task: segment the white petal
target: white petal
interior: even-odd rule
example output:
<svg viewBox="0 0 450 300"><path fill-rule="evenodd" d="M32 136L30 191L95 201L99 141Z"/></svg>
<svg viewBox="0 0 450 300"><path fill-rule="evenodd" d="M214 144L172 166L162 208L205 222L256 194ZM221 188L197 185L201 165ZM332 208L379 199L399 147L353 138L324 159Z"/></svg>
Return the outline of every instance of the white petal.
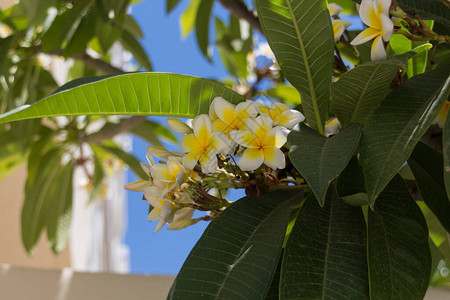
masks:
<svg viewBox="0 0 450 300"><path fill-rule="evenodd" d="M137 181L129 183L123 186L127 190L133 191L140 192L144 191L144 189L152 186L152 182L151 181L143 180L139 180L141 181Z"/></svg>
<svg viewBox="0 0 450 300"><path fill-rule="evenodd" d="M162 220L160 220L157 225L154 231L154 233L155 233L161 229L166 223Z"/></svg>
<svg viewBox="0 0 450 300"><path fill-rule="evenodd" d="M342 12L343 8L335 3L329 3L328 5L328 9L330 13L330 16L336 16Z"/></svg>
<svg viewBox="0 0 450 300"><path fill-rule="evenodd" d="M371 27L378 27L378 21L377 23L378 15L375 14L375 2L372 0L362 0L361 3L359 11L360 17L363 22L367 25Z"/></svg>
<svg viewBox="0 0 450 300"><path fill-rule="evenodd" d="M217 153L229 154L233 152L234 150L232 146L232 142L225 134L218 132L213 132L210 138L211 148L211 149Z"/></svg>
<svg viewBox="0 0 450 300"><path fill-rule="evenodd" d="M363 31L354 38L350 44L353 45L359 45L364 43L372 39L381 33L381 31L377 29L371 28L369 27Z"/></svg>
<svg viewBox="0 0 450 300"><path fill-rule="evenodd" d="M164 159L166 159L171 155L170 151L169 151L163 147L157 146L150 146L146 148L148 152L149 152L156 157Z"/></svg>
<svg viewBox="0 0 450 300"><path fill-rule="evenodd" d="M202 172L205 174L209 174L214 173L217 171L218 165L217 157L215 152L213 151L209 151L201 155L199 160L201 165Z"/></svg>
<svg viewBox="0 0 450 300"><path fill-rule="evenodd" d="M375 5L379 13L386 14L384 15L389 15L389 7L391 6L392 0L375 0Z"/></svg>
<svg viewBox="0 0 450 300"><path fill-rule="evenodd" d="M234 119L234 114L236 106L233 104L222 98L217 98L217 99L214 103L214 110L218 117L223 121L228 124L230 124Z"/></svg>
<svg viewBox="0 0 450 300"><path fill-rule="evenodd" d="M371 52L371 59L372 61L376 61L385 60L386 58L386 53L383 42L381 36L378 36L374 41L372 45Z"/></svg>
<svg viewBox="0 0 450 300"><path fill-rule="evenodd" d="M280 116L280 122L279 126L283 126L287 128L287 129L291 129L296 125L299 123L304 121L305 119L304 115L300 112L296 110L289 110L282 112Z"/></svg>
<svg viewBox="0 0 450 300"><path fill-rule="evenodd" d="M187 154L183 157L183 165L188 169L193 170L196 165L198 161L201 154L202 153L196 152L192 152Z"/></svg>
<svg viewBox="0 0 450 300"><path fill-rule="evenodd" d="M240 118L244 119L249 117L254 118L258 113L258 108L257 103L253 101L247 100L247 101L239 103L236 107L234 112L235 118Z"/></svg>
<svg viewBox="0 0 450 300"><path fill-rule="evenodd" d="M210 134L212 130L212 126L211 121L208 115L204 114L202 114L193 119L192 123L194 134L197 138L201 138L208 137Z"/></svg>
<svg viewBox="0 0 450 300"><path fill-rule="evenodd" d="M156 165L155 164L155 162L153 156L148 152L146 152L146 156L147 160L148 161L150 166Z"/></svg>
<svg viewBox="0 0 450 300"><path fill-rule="evenodd" d="M275 147L273 147L263 148L264 152L264 164L273 169L284 169L286 164L285 157L282 151L279 149Z"/></svg>
<svg viewBox="0 0 450 300"><path fill-rule="evenodd" d="M281 126L277 126L279 127L272 128L265 136L263 142L263 146L271 146L275 147L280 148L285 144L287 140L288 131L287 129Z"/></svg>
<svg viewBox="0 0 450 300"><path fill-rule="evenodd" d="M381 17L382 27L382 36L384 41L389 41L392 35L394 27L394 25L391 19L387 16L388 15L382 14L379 16Z"/></svg>
<svg viewBox="0 0 450 300"><path fill-rule="evenodd" d="M251 171L255 170L261 166L264 161L264 154L263 150L261 150L253 148L250 148L245 150L240 160L239 160L238 164L241 170L246 171Z"/></svg>
<svg viewBox="0 0 450 300"><path fill-rule="evenodd" d="M184 133L189 134L193 132L192 128L191 128L186 124L180 120L175 118L168 118L167 121L168 126L173 130L180 133Z"/></svg>
<svg viewBox="0 0 450 300"><path fill-rule="evenodd" d="M140 161L140 165L144 171L148 174L150 174L150 170L151 166L145 163L141 162Z"/></svg>

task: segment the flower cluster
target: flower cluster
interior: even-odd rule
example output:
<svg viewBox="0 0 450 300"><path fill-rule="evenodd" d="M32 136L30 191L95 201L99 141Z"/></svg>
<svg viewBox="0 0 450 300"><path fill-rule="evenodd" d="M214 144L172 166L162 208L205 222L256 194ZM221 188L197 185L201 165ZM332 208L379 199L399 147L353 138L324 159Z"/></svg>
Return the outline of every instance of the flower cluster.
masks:
<svg viewBox="0 0 450 300"><path fill-rule="evenodd" d="M152 221L160 220L155 231L159 230L166 224L171 224L167 229L180 229L202 220L209 220L230 204L228 200L212 195L213 190L219 191L229 188L247 188L246 180L259 170L268 171L285 168L286 164L285 154L281 149L286 142L287 134L295 125L304 120L303 114L285 104L273 102L268 106L249 100L235 105L218 96L211 104L209 114L202 114L193 119L190 126L177 119L168 119L168 124L173 130L183 134L181 138L181 152L169 151L162 147L148 147L147 157L149 164L141 164L150 179L129 183L124 187L129 190L144 192L144 197L152 206L148 218ZM192 219L195 209L210 212L206 217ZM159 163L155 163L154 157L162 159Z"/></svg>
<svg viewBox="0 0 450 300"><path fill-rule="evenodd" d="M331 17L333 18L332 23L333 31L335 42L338 42L344 32L352 23L346 21L339 18L339 14L344 9L340 6L334 3L330 3L329 5L328 3L328 9Z"/></svg>

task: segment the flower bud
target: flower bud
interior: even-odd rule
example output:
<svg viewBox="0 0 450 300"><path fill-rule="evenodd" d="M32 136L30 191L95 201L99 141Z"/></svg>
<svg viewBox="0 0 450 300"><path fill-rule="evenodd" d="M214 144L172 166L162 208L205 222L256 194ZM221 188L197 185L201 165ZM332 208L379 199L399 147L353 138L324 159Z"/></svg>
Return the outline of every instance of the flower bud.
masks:
<svg viewBox="0 0 450 300"><path fill-rule="evenodd" d="M192 128L191 128L180 120L175 118L169 118L168 120L167 118L167 123L172 130L176 131L176 132L189 134L193 132Z"/></svg>

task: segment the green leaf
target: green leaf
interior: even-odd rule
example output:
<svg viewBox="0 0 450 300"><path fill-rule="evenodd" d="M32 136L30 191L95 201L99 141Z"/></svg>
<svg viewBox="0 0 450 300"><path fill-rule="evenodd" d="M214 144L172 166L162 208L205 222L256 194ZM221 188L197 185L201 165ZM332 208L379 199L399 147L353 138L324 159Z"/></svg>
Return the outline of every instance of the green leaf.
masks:
<svg viewBox="0 0 450 300"><path fill-rule="evenodd" d="M418 143L408 160L408 163L415 177L419 191L425 203L436 216L447 231L450 232L450 202L445 190L443 170L443 160L442 155L438 152L422 143Z"/></svg>
<svg viewBox="0 0 450 300"><path fill-rule="evenodd" d="M363 173L356 156L354 156L349 162L346 167L339 176L337 180L337 191L339 196L345 203L356 206L367 205L369 204L367 196L365 189Z"/></svg>
<svg viewBox="0 0 450 300"><path fill-rule="evenodd" d="M45 16L46 16L47 10L50 7L55 6L56 2L56 0L21 0L18 5L20 6L23 11L23 12L29 19L29 26L30 26L34 23L38 23L44 20Z"/></svg>
<svg viewBox="0 0 450 300"><path fill-rule="evenodd" d="M144 139L152 144L156 146L161 146L161 143L159 139L161 137L165 138L169 141L176 144L178 143L178 139L177 139L172 132L162 125L158 123L149 120L145 120L138 125L131 129L130 132Z"/></svg>
<svg viewBox="0 0 450 300"><path fill-rule="evenodd" d="M96 33L96 38L97 36L102 51L105 55L116 40L120 38L124 30L116 24L113 20L109 19L106 21L100 18L97 18Z"/></svg>
<svg viewBox="0 0 450 300"><path fill-rule="evenodd" d="M334 188L328 192L326 204L322 209L318 204L311 193L307 199L298 216L287 243L283 259L280 285L281 299L369 299L369 288L366 251L366 228L363 214L361 208L349 206L339 199Z"/></svg>
<svg viewBox="0 0 450 300"><path fill-rule="evenodd" d="M374 211L368 210L368 257L371 299L423 299L430 277L431 256L428 244L428 229L423 215L419 208L411 197L403 180L397 175L380 195L375 204Z"/></svg>
<svg viewBox="0 0 450 300"><path fill-rule="evenodd" d="M12 35L5 38L0 38L0 74L4 74L9 64L8 54L9 54L10 49L13 45L14 39L14 35L13 37Z"/></svg>
<svg viewBox="0 0 450 300"><path fill-rule="evenodd" d="M447 115L443 130L443 146L444 168L444 180L447 193L447 196L450 200L450 119L448 111L447 110Z"/></svg>
<svg viewBox="0 0 450 300"><path fill-rule="evenodd" d="M263 30L285 77L300 92L302 99L302 106L307 120L311 127L318 130L320 134L324 134L324 124L327 118L330 95L330 91L334 45L333 33L330 16L327 8L326 1L318 0L311 0L307 1L297 0L256 0L256 6Z"/></svg>
<svg viewBox="0 0 450 300"><path fill-rule="evenodd" d="M216 96L220 96L235 104L245 101L244 97L214 81L190 76L162 73L133 73L113 76L103 76L84 78L70 82L60 88L54 93L31 106L24 106L0 116L0 123L18 120L63 115L89 115L93 114L122 115L150 115L184 117L191 118L202 113L208 113L210 104Z"/></svg>
<svg viewBox="0 0 450 300"><path fill-rule="evenodd" d="M211 222L200 239L187 258L174 283L167 299L223 299L263 299L270 285L277 266L290 214L290 208L301 201L301 193L282 191L275 191L259 197L246 197L234 203Z"/></svg>
<svg viewBox="0 0 450 300"><path fill-rule="evenodd" d="M277 85L270 89L264 92L268 95L268 96L279 100L284 103L286 103L292 105L297 105L301 104L301 99L300 95L297 90L293 87L289 85L281 84L277 84Z"/></svg>
<svg viewBox="0 0 450 300"><path fill-rule="evenodd" d="M59 167L58 175L53 183L48 195L46 195L46 214L45 218L46 220L47 234L50 245L54 253L60 253L65 247L67 243L69 235L72 216L72 197L73 165L73 161L69 161L66 165Z"/></svg>
<svg viewBox="0 0 450 300"><path fill-rule="evenodd" d="M96 199L96 198L99 194L103 186L103 180L105 175L101 161L97 153L93 149L94 170L91 182L91 188L88 203L90 203Z"/></svg>
<svg viewBox="0 0 450 300"><path fill-rule="evenodd" d="M189 5L187 9L185 10L180 19L180 26L183 39L184 38L186 38L189 33L194 29L196 20L196 16L198 9L199 6L202 0L192 0Z"/></svg>
<svg viewBox="0 0 450 300"><path fill-rule="evenodd" d="M166 13L170 13L178 4L180 0L166 0Z"/></svg>
<svg viewBox="0 0 450 300"><path fill-rule="evenodd" d="M93 29L96 25L96 17L94 13L89 13L81 20L79 25L65 47L64 52L65 57L70 57L85 50L89 41L91 40L95 33Z"/></svg>
<svg viewBox="0 0 450 300"><path fill-rule="evenodd" d="M215 0L201 0L196 16L195 22L196 36L197 43L202 53L208 61L211 61L211 52L209 48L209 23L212 7Z"/></svg>
<svg viewBox="0 0 450 300"><path fill-rule="evenodd" d="M273 276L272 281L266 294L264 300L279 300L279 289L281 273L282 260L283 260L284 253L283 249L280 256L277 266L277 267Z"/></svg>
<svg viewBox="0 0 450 300"><path fill-rule="evenodd" d="M124 20L122 24L123 28L134 36L142 39L144 36L140 27L134 18L130 15L126 14L124 18Z"/></svg>
<svg viewBox="0 0 450 300"><path fill-rule="evenodd" d="M291 147L289 156L295 168L303 175L319 201L320 205L323 206L329 185L342 171L346 166L351 158L358 144L361 133L361 126L355 123L334 136L329 138L324 137L302 123L299 131L293 130L288 137L288 143Z"/></svg>
<svg viewBox="0 0 450 300"><path fill-rule="evenodd" d="M120 41L124 48L129 51L140 65L144 67L147 71L152 71L152 66L149 58L147 54L141 45L132 34L125 30L123 30L120 37Z"/></svg>
<svg viewBox="0 0 450 300"><path fill-rule="evenodd" d="M363 125L371 113L377 108L384 98L390 82L393 80L399 69L404 67L398 60L388 60L387 61L376 63L368 63L360 65L342 75L338 81L332 84L332 92L331 111L335 113L341 123L345 125L350 123L357 122Z"/></svg>
<svg viewBox="0 0 450 300"><path fill-rule="evenodd" d="M25 199L22 208L21 220L22 230L22 240L25 248L28 253L32 253L42 231L46 225L46 202L53 189L57 188L60 183L58 181L60 173L60 162L62 155L62 149L58 148L53 148L44 155L39 162L38 168L39 170L39 175L33 180L27 179L25 187Z"/></svg>
<svg viewBox="0 0 450 300"><path fill-rule="evenodd" d="M91 145L95 152L95 150L97 147L103 150L112 154L121 160L129 166L138 177L142 180L148 180L148 176L149 176L142 168L139 161L131 154L128 153L116 146L102 145L95 146Z"/></svg>
<svg viewBox="0 0 450 300"><path fill-rule="evenodd" d="M450 87L449 68L440 68L413 77L389 94L378 108L366 122L361 140L361 159L367 192L372 206L376 197L399 170L411 153L415 145L430 125L444 102L448 98Z"/></svg>

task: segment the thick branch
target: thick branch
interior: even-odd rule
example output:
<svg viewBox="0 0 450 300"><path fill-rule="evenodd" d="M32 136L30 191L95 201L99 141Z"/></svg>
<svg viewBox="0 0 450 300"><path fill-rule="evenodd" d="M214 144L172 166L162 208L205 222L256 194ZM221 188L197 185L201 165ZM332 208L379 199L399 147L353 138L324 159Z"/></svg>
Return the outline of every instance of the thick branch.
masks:
<svg viewBox="0 0 450 300"><path fill-rule="evenodd" d="M245 20L249 23L251 27L263 34L263 31L261 25L257 16L255 12L250 9L242 2L238 0L219 0L219 1L225 8L229 10L231 14L232 14L238 18Z"/></svg>
<svg viewBox="0 0 450 300"><path fill-rule="evenodd" d="M125 119L123 119L118 123L110 126L102 130L96 132L92 134L86 136L80 139L80 142L95 143L99 143L105 140L112 138L118 134L126 132L132 129L138 125L146 119L146 116L135 116Z"/></svg>

